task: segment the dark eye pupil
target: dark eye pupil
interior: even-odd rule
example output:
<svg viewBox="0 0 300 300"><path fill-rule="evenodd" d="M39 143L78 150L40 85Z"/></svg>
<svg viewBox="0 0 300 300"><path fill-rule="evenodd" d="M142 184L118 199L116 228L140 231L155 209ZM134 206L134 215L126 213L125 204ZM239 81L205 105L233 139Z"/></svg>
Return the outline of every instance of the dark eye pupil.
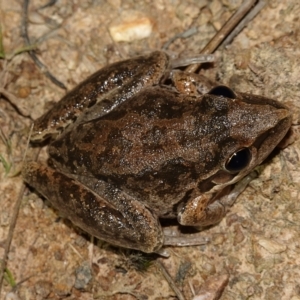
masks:
<svg viewBox="0 0 300 300"><path fill-rule="evenodd" d="M249 149L248 148L244 148L236 152L230 157L226 163L225 167L227 171L235 173L240 171L247 167L251 160L251 153Z"/></svg>
<svg viewBox="0 0 300 300"><path fill-rule="evenodd" d="M227 97L225 98L235 99L236 97L235 93L231 89L226 86L220 85L221 86L217 86L211 89L208 93L209 94L213 95Z"/></svg>

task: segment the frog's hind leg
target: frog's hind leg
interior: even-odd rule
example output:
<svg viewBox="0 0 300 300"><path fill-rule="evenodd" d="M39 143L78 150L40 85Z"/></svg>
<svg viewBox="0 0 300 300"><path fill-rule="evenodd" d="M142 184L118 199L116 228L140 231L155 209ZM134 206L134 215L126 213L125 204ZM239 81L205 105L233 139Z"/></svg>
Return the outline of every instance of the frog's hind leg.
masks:
<svg viewBox="0 0 300 300"><path fill-rule="evenodd" d="M23 174L25 181L33 187L46 198L66 217L83 230L94 236L117 246L140 250L149 253L158 251L163 246L163 233L158 220L145 206L125 193L116 188L96 179L87 179L91 182L88 187L75 179L68 176L45 165L34 162L27 162L24 167ZM96 193L92 187L102 191L101 196Z"/></svg>
<svg viewBox="0 0 300 300"><path fill-rule="evenodd" d="M93 74L68 93L49 111L34 122L34 127L31 141L40 142L50 137L54 138L59 135L74 122L87 122L100 117L110 112L116 107L138 93L146 87L159 84L167 69L169 69L169 57L163 51L156 51L146 55L140 56L109 65L101 69Z"/></svg>

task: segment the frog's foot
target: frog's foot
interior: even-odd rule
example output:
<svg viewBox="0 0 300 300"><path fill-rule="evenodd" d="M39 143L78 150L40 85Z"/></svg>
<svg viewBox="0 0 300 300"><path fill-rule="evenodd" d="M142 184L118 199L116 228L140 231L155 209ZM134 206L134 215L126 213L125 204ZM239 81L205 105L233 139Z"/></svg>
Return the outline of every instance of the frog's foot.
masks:
<svg viewBox="0 0 300 300"><path fill-rule="evenodd" d="M194 233L190 234L184 233L184 234L179 231L179 227L177 226L173 226L171 227L166 227L163 229L164 237L164 246L175 246L179 247L186 246L193 246L204 245L210 242L210 238L206 237L203 236L203 233L199 232ZM167 259L170 255L169 251L163 247L157 251L155 253Z"/></svg>
<svg viewBox="0 0 300 300"><path fill-rule="evenodd" d="M174 59L171 59L170 64L172 69L182 67L188 66L193 64L204 63L210 63L214 62L215 58L213 54L199 54L199 55L191 57L186 57Z"/></svg>
<svg viewBox="0 0 300 300"><path fill-rule="evenodd" d="M195 234L187 235L175 236L171 236L165 235L165 238L164 245L181 246L190 246L203 245L207 244L210 240L210 239L206 237L200 236L200 233L193 233Z"/></svg>
<svg viewBox="0 0 300 300"><path fill-rule="evenodd" d="M256 178L257 178L258 174L257 171L254 170L242 179L237 183L235 185L231 192L227 195L225 196L221 199L220 200L222 203L227 209L228 210L235 202L239 195L243 192L250 182Z"/></svg>

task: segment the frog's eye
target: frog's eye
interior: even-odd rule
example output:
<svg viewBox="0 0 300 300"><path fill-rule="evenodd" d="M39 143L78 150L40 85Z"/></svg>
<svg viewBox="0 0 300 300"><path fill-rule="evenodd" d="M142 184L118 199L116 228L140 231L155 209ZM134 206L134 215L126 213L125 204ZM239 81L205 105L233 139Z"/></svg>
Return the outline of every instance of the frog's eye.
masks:
<svg viewBox="0 0 300 300"><path fill-rule="evenodd" d="M239 150L231 155L231 156L227 161L225 165L226 170L232 173L236 173L241 171L242 170L246 167L247 167L250 162L252 157L251 154L250 150L247 148L243 148Z"/></svg>
<svg viewBox="0 0 300 300"><path fill-rule="evenodd" d="M222 96L227 98L234 99L236 98L236 96L232 89L228 88L227 86L221 85L219 86L217 86L211 89L208 93L209 94L218 96Z"/></svg>

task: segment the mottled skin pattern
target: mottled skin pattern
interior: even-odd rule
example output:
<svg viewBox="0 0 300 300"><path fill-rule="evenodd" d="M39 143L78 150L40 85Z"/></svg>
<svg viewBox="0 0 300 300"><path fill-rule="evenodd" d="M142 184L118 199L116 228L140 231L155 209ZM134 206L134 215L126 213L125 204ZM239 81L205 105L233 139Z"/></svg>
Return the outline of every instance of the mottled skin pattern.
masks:
<svg viewBox="0 0 300 300"><path fill-rule="evenodd" d="M23 175L26 181L46 197L74 223L91 234L119 246L137 249L147 252L159 251L165 241L158 218L177 218L180 224L203 226L219 222L226 212L226 207L233 204L223 195L218 197L224 188L238 181L264 160L284 136L291 124L291 115L287 108L276 101L257 96L232 92L233 98L209 94L195 96L195 91L188 94L179 93L174 87L148 83L142 88L135 89L135 93L129 97L125 90L129 90L126 82L126 88L121 84L118 97L115 90L99 97L110 103L110 109L99 101L96 111L90 109L82 116L49 146L52 167L30 162L26 164ZM243 169L238 172L228 171L226 166L234 154L244 148L249 149L250 156ZM164 64L160 76L147 82L159 82L166 70L167 58L162 59L163 54L154 52L150 65L156 70ZM38 120L36 128L40 128L41 124L54 124L48 116L58 114L55 109ZM41 139L45 138L51 131L47 125L45 131L39 130ZM131 69L140 62L140 58L130 61ZM98 77L104 78L108 68L98 72ZM79 86L81 92L86 84L90 86L94 83L89 81ZM137 82L141 77L139 72L132 82ZM76 94L76 89L71 92L70 102ZM53 135L57 134L60 128L54 128ZM68 94L62 101L68 100ZM58 110L63 106L59 103Z"/></svg>
<svg viewBox="0 0 300 300"><path fill-rule="evenodd" d="M68 173L100 179L116 185L140 201L149 205L160 217L167 216L176 217L177 213L176 207L179 202L188 200L206 192L212 186L202 187L201 183L206 179L216 174L215 170L222 170L225 163L231 155L241 148L252 146L258 136L275 127L280 117L281 111L265 105L255 105L236 100L209 95L201 97L189 97L168 89L152 87L148 88L118 107L111 113L95 121L81 124L74 130L68 132L51 144L49 148L49 153L56 167ZM228 181L235 175L229 175ZM266 114L268 118L266 123Z"/></svg>

